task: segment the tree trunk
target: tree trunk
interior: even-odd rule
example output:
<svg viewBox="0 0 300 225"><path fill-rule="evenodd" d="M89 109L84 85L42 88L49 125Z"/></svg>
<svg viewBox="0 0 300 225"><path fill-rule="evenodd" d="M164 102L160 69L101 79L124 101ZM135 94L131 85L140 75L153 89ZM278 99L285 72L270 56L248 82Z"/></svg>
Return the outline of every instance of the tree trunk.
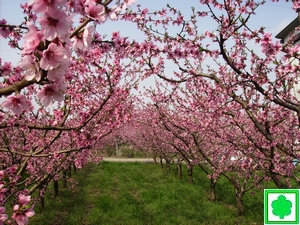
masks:
<svg viewBox="0 0 300 225"><path fill-rule="evenodd" d="M39 198L41 207L41 211L39 212L42 212L44 210L45 206L45 195L47 187L48 182L47 182L49 177L46 178L46 179L42 181L38 187L39 191Z"/></svg>
<svg viewBox="0 0 300 225"><path fill-rule="evenodd" d="M116 155L117 157L121 157L122 153L121 149L119 147L117 140L115 141Z"/></svg>
<svg viewBox="0 0 300 225"><path fill-rule="evenodd" d="M236 200L238 212L238 216L240 216L244 215L244 207L242 198L243 198L244 193L239 191L238 189L235 190L236 194Z"/></svg>
<svg viewBox="0 0 300 225"><path fill-rule="evenodd" d="M55 197L57 197L59 193L59 191L58 180L55 180L53 181L54 185L54 191Z"/></svg>
<svg viewBox="0 0 300 225"><path fill-rule="evenodd" d="M44 196L42 196L40 197L41 211L44 210L45 204Z"/></svg>
<svg viewBox="0 0 300 225"><path fill-rule="evenodd" d="M189 164L188 167L188 173L189 181L192 185L193 183L193 166Z"/></svg>
<svg viewBox="0 0 300 225"><path fill-rule="evenodd" d="M210 199L211 201L215 201L217 200L215 187L216 187L217 182L218 181L212 178L210 180Z"/></svg>
<svg viewBox="0 0 300 225"><path fill-rule="evenodd" d="M67 171L65 170L63 170L63 187L66 188L67 186Z"/></svg>
<svg viewBox="0 0 300 225"><path fill-rule="evenodd" d="M166 169L169 174L170 171L170 160L166 160Z"/></svg>
<svg viewBox="0 0 300 225"><path fill-rule="evenodd" d="M181 160L178 159L177 164L177 175L180 180L182 177L182 164Z"/></svg>
<svg viewBox="0 0 300 225"><path fill-rule="evenodd" d="M40 195L39 199L40 197L40 202L41 208L40 212L42 212L45 206L44 193L44 191L42 194L42 189L40 186L40 194L38 195Z"/></svg>
<svg viewBox="0 0 300 225"><path fill-rule="evenodd" d="M77 171L77 169L74 162L73 165L73 170L75 174Z"/></svg>
<svg viewBox="0 0 300 225"><path fill-rule="evenodd" d="M163 165L163 161L162 157L160 157L160 160L161 168L165 167Z"/></svg>
<svg viewBox="0 0 300 225"><path fill-rule="evenodd" d="M155 154L153 157L153 159L156 166L157 163L157 159Z"/></svg>
<svg viewBox="0 0 300 225"><path fill-rule="evenodd" d="M71 178L72 174L72 168L73 167L69 166L68 171L68 177Z"/></svg>

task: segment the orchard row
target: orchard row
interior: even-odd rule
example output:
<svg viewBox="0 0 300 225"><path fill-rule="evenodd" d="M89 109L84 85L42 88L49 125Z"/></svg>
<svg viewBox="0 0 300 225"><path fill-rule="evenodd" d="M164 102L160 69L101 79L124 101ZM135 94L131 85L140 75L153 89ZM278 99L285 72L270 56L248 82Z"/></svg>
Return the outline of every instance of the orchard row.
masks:
<svg viewBox="0 0 300 225"><path fill-rule="evenodd" d="M135 0L116 1L114 6L110 6L113 1L79 0L33 0L28 4L21 5L25 20L20 25L11 24L4 19L0 21L0 37L8 40L9 45L23 56L17 66L0 59L0 96L2 100L0 111L0 223L28 224L28 217L35 215L30 195L37 190L43 196L48 185L53 181L60 180L71 165L81 168L88 163L101 161L100 150L117 137L130 142L142 151L157 155L169 162L175 156L189 166L191 175L193 166L200 166L211 181L211 198L215 200L215 186L221 176L225 176L234 185L239 213L243 214L242 196L249 190L260 185L263 180L272 180L279 188L292 178L299 183L294 161L299 159L299 135L300 107L294 91L297 84L299 72L299 45L295 45L296 35L292 35L283 45L262 28L251 29L249 24L258 7L264 7L264 1L201 1L192 8L189 16L184 15L177 9L171 6L152 12L145 6L138 5L129 10ZM108 38L96 29L108 20L123 20L136 25L136 29L145 34L145 40L137 41L116 31ZM211 18L217 26L202 32L199 27L202 18ZM293 9L299 9L299 2L293 1ZM143 85L150 82L154 84L143 89ZM206 10L198 11L199 7Z"/></svg>

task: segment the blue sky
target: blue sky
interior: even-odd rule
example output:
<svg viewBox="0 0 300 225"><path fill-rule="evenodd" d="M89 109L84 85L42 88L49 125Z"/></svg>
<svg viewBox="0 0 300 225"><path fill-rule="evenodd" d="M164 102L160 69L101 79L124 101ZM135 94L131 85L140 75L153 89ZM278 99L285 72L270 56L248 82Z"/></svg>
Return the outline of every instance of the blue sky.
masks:
<svg viewBox="0 0 300 225"><path fill-rule="evenodd" d="M269 0L266 4L257 11L257 15L252 18L250 25L254 28L258 28L263 25L269 33L273 33L274 36L293 20L296 18L297 14L291 8L292 3L288 3L283 0L278 3L273 3ZM168 2L172 6L182 11L183 15L188 16L192 5L197 8L195 9L205 10L204 6L200 5L199 1L191 0L137 0L136 4L140 4L144 7L148 7L149 11L154 11L166 6ZM5 18L10 24L20 24L23 20L23 15L19 5L28 1L24 0L0 0L0 19ZM133 25L128 22L119 22L121 21L114 22L110 21L102 25L98 26L98 29L101 33L110 35L113 31L118 30L125 36L130 36L137 40L143 40L143 35L135 29L135 25ZM0 39L0 57L5 61L11 61L15 63L20 59L18 53L7 46L5 41ZM211 28L215 29L214 23L208 18L202 18L200 29L206 30Z"/></svg>

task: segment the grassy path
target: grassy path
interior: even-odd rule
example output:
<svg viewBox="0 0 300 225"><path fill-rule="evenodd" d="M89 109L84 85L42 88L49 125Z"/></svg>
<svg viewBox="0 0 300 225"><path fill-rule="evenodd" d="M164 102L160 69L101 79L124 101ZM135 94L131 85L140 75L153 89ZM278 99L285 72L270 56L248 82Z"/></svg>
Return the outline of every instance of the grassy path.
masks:
<svg viewBox="0 0 300 225"><path fill-rule="evenodd" d="M246 216L237 218L233 192L230 185L227 184L225 180L221 180L217 189L220 201L214 202L210 202L206 193L209 183L205 176L198 171L195 171L195 185L190 185L186 176L181 180L177 179L172 172L168 174L157 165L148 163L130 162L126 163L116 162L104 162L100 165L91 165L84 169L77 172L73 177L78 183L75 188L60 188L59 196L55 198L48 192L45 201L45 208L41 213L37 205L36 208L36 216L29 220L29 224L58 225L77 225L81 224L90 225L98 225L102 224L113 225L134 225L151 224L156 225L168 224L172 225L176 224L180 225L215 224L243 224L247 225L254 224L263 224L263 199L262 194L251 196L245 196L246 206Z"/></svg>

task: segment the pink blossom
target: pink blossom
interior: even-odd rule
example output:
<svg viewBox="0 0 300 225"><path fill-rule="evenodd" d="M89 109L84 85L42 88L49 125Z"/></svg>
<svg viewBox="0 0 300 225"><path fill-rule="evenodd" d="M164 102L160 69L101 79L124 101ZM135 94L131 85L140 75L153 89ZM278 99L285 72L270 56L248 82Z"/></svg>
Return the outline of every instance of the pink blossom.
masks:
<svg viewBox="0 0 300 225"><path fill-rule="evenodd" d="M47 49L43 51L42 56L40 63L40 67L45 70L50 70L56 68L63 62L64 62L67 57L67 52L64 47L58 46L54 43L50 43L50 44Z"/></svg>
<svg viewBox="0 0 300 225"><path fill-rule="evenodd" d="M120 36L120 32L118 31L114 31L112 34L112 39L115 40L113 39L118 39L122 36Z"/></svg>
<svg viewBox="0 0 300 225"><path fill-rule="evenodd" d="M24 225L28 224L28 218L26 216L19 212L14 212L12 216L12 219L16 221L17 225ZM19 205L15 205L13 208L14 211L19 211Z"/></svg>
<svg viewBox="0 0 300 225"><path fill-rule="evenodd" d="M24 109L25 111L29 110L29 105L25 96L21 94L19 94L15 96L8 96L4 102L2 103L2 107L5 108L12 110L15 114L21 114Z"/></svg>
<svg viewBox="0 0 300 225"><path fill-rule="evenodd" d="M37 29L37 28L33 23L29 22L28 24L27 22L27 26L29 30L29 32L24 36L25 42L23 46L22 52L23 54L27 54L31 53L36 50L40 43L44 37L43 33Z"/></svg>
<svg viewBox="0 0 300 225"><path fill-rule="evenodd" d="M52 105L52 104L54 100L61 101L63 100L63 96L62 92L61 92L56 84L52 84L45 86L42 90L37 93L38 100L39 99L42 103L43 105L47 107Z"/></svg>
<svg viewBox="0 0 300 225"><path fill-rule="evenodd" d="M29 195L25 196L27 195L21 194L19 196L19 203L22 205L27 205L31 200L31 196Z"/></svg>
<svg viewBox="0 0 300 225"><path fill-rule="evenodd" d="M15 211L19 210L20 207L17 203L15 206L14 204L13 210Z"/></svg>
<svg viewBox="0 0 300 225"><path fill-rule="evenodd" d="M121 8L117 6L114 6L110 9L109 14L109 18L112 20L116 20L120 11L121 11Z"/></svg>
<svg viewBox="0 0 300 225"><path fill-rule="evenodd" d="M5 173L5 171L4 170L0 170L0 179L2 179L4 177Z"/></svg>
<svg viewBox="0 0 300 225"><path fill-rule="evenodd" d="M86 1L87 0L77 0L75 1L68 1L67 6L69 8L74 8L74 11L79 14L84 14L84 5Z"/></svg>
<svg viewBox="0 0 300 225"><path fill-rule="evenodd" d="M35 11L37 13L41 13L47 10L48 7L63 6L65 6L67 2L67 0L30 0L30 4L33 4L33 11Z"/></svg>
<svg viewBox="0 0 300 225"><path fill-rule="evenodd" d="M136 1L137 0L125 0L122 7L122 10L126 10L127 7L128 9L128 7L133 5Z"/></svg>
<svg viewBox="0 0 300 225"><path fill-rule="evenodd" d="M12 166L8 168L7 169L8 173L13 174L15 174L16 173L18 168L17 169L17 165L13 166Z"/></svg>
<svg viewBox="0 0 300 225"><path fill-rule="evenodd" d="M37 19L37 15L33 13L32 12L33 7L32 4L30 4L26 2L27 3L21 4L23 3L20 3L20 7L23 9L23 13L28 15L28 21L36 21Z"/></svg>
<svg viewBox="0 0 300 225"><path fill-rule="evenodd" d="M41 26L42 26L44 33L46 39L50 41L58 37L60 38L65 37L68 32L68 30L70 25L67 19L67 17L66 13L55 8L48 8L48 10L43 13L43 18L42 16L39 20Z"/></svg>
<svg viewBox="0 0 300 225"><path fill-rule="evenodd" d="M6 209L5 207L0 207L0 225L3 225L3 222L8 219L8 215L6 214L4 214L4 213Z"/></svg>
<svg viewBox="0 0 300 225"><path fill-rule="evenodd" d="M6 76L11 74L12 72L12 64L9 62L4 62L4 64L3 64L1 69L2 71L2 75Z"/></svg>
<svg viewBox="0 0 300 225"><path fill-rule="evenodd" d="M78 34L78 35L73 38L72 37L73 44L73 48L77 48L81 50L87 50L90 46L92 41L94 30L95 32L95 26L91 25L87 27L86 27L83 32Z"/></svg>
<svg viewBox="0 0 300 225"><path fill-rule="evenodd" d="M5 198L5 194L8 190L8 188L4 188L4 184L0 184L0 201L1 201Z"/></svg>
<svg viewBox="0 0 300 225"><path fill-rule="evenodd" d="M266 32L261 40L262 43L269 43L273 40L271 38L272 34L267 33Z"/></svg>
<svg viewBox="0 0 300 225"><path fill-rule="evenodd" d="M61 82L61 78L63 78L67 70L67 69L71 64L71 62L69 61L64 60L64 62L62 63L57 67L53 69L48 71L47 76L47 78L51 81L52 81L57 84L60 83L56 81L60 80Z"/></svg>
<svg viewBox="0 0 300 225"><path fill-rule="evenodd" d="M30 217L34 215L33 207L32 205L29 209L28 203L29 204L31 200L31 196L29 195L20 194L19 197L19 204L14 205L13 210L17 213L21 213L27 216L28 217Z"/></svg>
<svg viewBox="0 0 300 225"><path fill-rule="evenodd" d="M266 54L267 55L272 55L276 54L280 52L282 48L281 44L277 41L275 44L275 45L272 43L268 44L264 43L261 44L262 50L262 52Z"/></svg>
<svg viewBox="0 0 300 225"><path fill-rule="evenodd" d="M25 211L25 215L28 217L32 217L35 213L32 207L30 208Z"/></svg>
<svg viewBox="0 0 300 225"><path fill-rule="evenodd" d="M298 1L294 1L293 4L292 8L297 11L298 10L300 9L300 3Z"/></svg>
<svg viewBox="0 0 300 225"><path fill-rule="evenodd" d="M95 26L90 26L86 28L83 33L83 42L86 47L89 48L91 44L93 36L93 34L95 30Z"/></svg>
<svg viewBox="0 0 300 225"><path fill-rule="evenodd" d="M262 49L262 52L266 54L267 55L272 55L276 53L280 52L281 48L282 48L279 42L278 41L274 44L273 44L271 36L273 34L265 33L263 38L260 40Z"/></svg>
<svg viewBox="0 0 300 225"><path fill-rule="evenodd" d="M34 60L32 56L28 55L26 55L21 59L23 60L19 63L19 67L25 71L25 79L29 81L35 78L38 81L40 81L41 77L41 73L39 71L39 67L38 63Z"/></svg>
<svg viewBox="0 0 300 225"><path fill-rule="evenodd" d="M88 16L92 19L100 22L104 22L105 20L105 15L104 17L105 11L105 7L101 4L97 4L95 1L87 0L85 4L84 5L86 6L85 11Z"/></svg>
<svg viewBox="0 0 300 225"><path fill-rule="evenodd" d="M3 36L1 37L7 38L9 35L11 31L10 30L8 27L0 27L0 37ZM7 21L5 19L1 19L3 20L0 20L0 24L7 24Z"/></svg>
<svg viewBox="0 0 300 225"><path fill-rule="evenodd" d="M63 92L67 90L67 87L65 81L65 77L63 76L56 76L52 78L54 79L50 81L52 81L56 84L59 90L63 91ZM50 72L53 70L49 71ZM55 68L54 70L56 70ZM65 71L64 72L65 74Z"/></svg>

